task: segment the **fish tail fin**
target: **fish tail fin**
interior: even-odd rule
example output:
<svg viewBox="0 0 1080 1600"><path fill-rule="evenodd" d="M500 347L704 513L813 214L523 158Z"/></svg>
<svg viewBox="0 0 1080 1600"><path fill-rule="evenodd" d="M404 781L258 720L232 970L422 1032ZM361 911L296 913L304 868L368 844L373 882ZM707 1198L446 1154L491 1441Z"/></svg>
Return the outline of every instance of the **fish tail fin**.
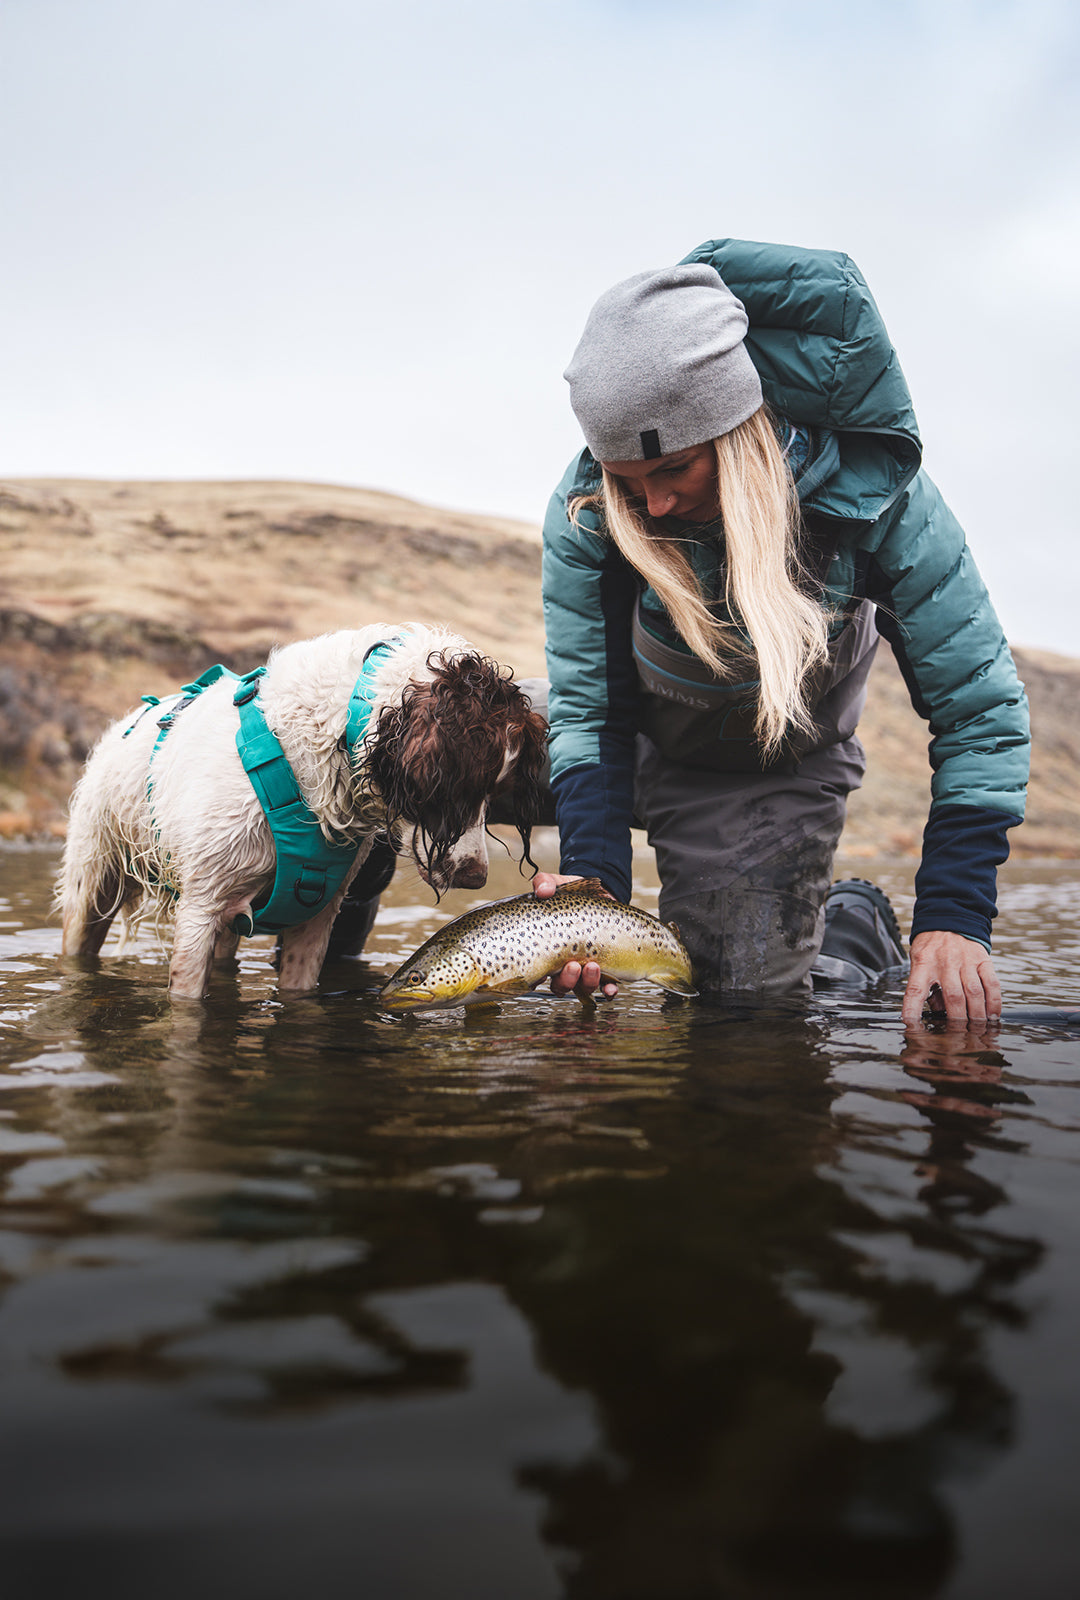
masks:
<svg viewBox="0 0 1080 1600"><path fill-rule="evenodd" d="M693 987L692 972L687 961L687 974L676 971L668 971L654 977L654 981L668 992L691 998L698 996L699 991ZM682 946L682 940L677 923L671 921L664 924Z"/></svg>

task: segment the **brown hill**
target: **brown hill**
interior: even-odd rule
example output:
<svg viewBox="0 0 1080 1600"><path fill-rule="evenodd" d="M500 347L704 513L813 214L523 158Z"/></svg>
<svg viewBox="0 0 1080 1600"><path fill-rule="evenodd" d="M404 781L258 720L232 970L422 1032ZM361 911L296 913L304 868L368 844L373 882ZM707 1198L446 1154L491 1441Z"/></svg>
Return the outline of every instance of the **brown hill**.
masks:
<svg viewBox="0 0 1080 1600"><path fill-rule="evenodd" d="M107 721L148 693L163 693L219 659L241 672L262 661L272 645L341 627L420 620L447 622L521 674L543 673L539 532L526 523L438 510L384 493L311 484L63 481L33 480L0 484L0 545L4 575L0 603L0 835L62 833L65 801L89 746ZM881 648L861 732L871 760L865 788L853 797L843 850L852 857L917 854L928 794L925 725L915 716L889 650ZM1013 835L1014 854L1080 856L1080 728L1075 710L1080 683L1080 660L1038 652L1015 652L1031 700L1035 742L1028 822Z"/></svg>

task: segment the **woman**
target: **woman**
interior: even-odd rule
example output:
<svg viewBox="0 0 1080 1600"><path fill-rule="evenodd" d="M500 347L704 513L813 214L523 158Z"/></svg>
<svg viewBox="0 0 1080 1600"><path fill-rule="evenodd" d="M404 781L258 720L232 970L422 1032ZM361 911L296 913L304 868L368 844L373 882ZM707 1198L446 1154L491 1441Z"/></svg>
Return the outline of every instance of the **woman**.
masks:
<svg viewBox="0 0 1080 1600"><path fill-rule="evenodd" d="M848 793L860 783L865 759L855 732L879 630L893 645L917 710L931 725L932 800L918 875L904 1020L917 1020L925 1005L973 1020L1000 1015L1000 989L989 951L997 866L1008 854L1006 831L1022 819L1029 747L1026 700L998 622L957 523L920 467L921 446L907 388L873 299L855 265L843 254L725 240L708 242L674 268L640 274L613 287L594 307L566 375L587 446L555 492L544 528L544 596L549 670L552 774L561 839L561 872L535 878L541 896L569 877L596 876L617 899L630 898L630 819L642 823L658 855L661 917L678 923L704 985L715 992L768 997L809 988ZM570 964L555 981L556 992L597 990L600 971Z"/></svg>

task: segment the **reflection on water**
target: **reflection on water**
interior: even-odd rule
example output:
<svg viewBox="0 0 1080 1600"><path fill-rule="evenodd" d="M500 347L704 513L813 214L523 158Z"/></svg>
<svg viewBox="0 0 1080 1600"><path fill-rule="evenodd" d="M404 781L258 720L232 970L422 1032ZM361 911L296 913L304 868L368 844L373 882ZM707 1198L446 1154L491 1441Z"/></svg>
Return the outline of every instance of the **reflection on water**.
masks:
<svg viewBox="0 0 1080 1600"><path fill-rule="evenodd" d="M467 900L519 891L509 866L482 896L451 896L435 911L417 884L395 883L366 961L335 967L318 996L284 1004L276 997L267 941L253 941L204 1006L168 1004L164 954L149 937L99 964L62 963L47 912L53 854L5 851L0 914L0 1528L6 1596L292 1596L311 1587L328 1597L623 1600L1070 1595L1080 1581L1070 1461L1080 1437L1073 1371L1080 1282L1077 1074L1080 1034L1034 1009L1077 1001L1080 888L1057 868L1007 877L998 945L1009 1000L1025 1017L990 1031L899 1028L895 993L744 1016L674 1001L643 985L591 1010L544 996L426 1018L387 1019L371 1003L381 977ZM883 876L903 915L911 907L902 878Z"/></svg>

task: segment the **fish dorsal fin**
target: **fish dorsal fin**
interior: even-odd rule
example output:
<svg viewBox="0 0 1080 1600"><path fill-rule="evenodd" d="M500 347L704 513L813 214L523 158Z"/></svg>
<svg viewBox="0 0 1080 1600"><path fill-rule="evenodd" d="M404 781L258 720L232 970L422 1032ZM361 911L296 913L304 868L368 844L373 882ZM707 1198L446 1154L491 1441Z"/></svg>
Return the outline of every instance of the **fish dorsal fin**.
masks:
<svg viewBox="0 0 1080 1600"><path fill-rule="evenodd" d="M584 878L570 883L559 885L555 891L556 895L569 894L607 894L600 880L596 878Z"/></svg>
<svg viewBox="0 0 1080 1600"><path fill-rule="evenodd" d="M666 927L681 941L681 934L678 925L673 921L666 922Z"/></svg>

